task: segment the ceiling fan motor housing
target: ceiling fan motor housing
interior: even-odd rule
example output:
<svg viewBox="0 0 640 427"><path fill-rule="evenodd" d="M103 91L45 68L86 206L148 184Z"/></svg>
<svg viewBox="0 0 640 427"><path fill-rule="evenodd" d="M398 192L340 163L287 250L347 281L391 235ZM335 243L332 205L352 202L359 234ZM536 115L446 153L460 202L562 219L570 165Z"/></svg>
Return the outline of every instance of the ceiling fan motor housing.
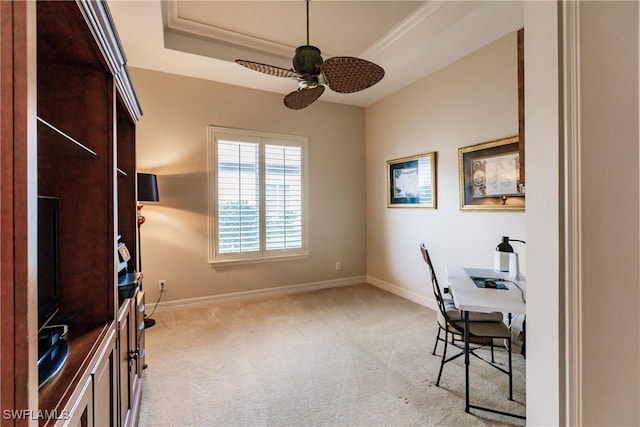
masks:
<svg viewBox="0 0 640 427"><path fill-rule="evenodd" d="M293 66L294 70L303 75L311 75L319 73L323 61L320 49L314 46L308 45L304 45L296 48L295 55L293 59Z"/></svg>

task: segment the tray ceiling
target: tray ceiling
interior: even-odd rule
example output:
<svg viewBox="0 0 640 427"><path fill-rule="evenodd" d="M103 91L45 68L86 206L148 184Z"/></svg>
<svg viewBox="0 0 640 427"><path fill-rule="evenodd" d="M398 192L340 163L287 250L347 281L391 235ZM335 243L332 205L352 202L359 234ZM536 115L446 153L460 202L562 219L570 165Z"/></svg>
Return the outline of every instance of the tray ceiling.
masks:
<svg viewBox="0 0 640 427"><path fill-rule="evenodd" d="M304 1L147 1L112 1L109 5L130 66L150 69L285 94L298 87L295 81L266 75L245 69L232 61L238 58L289 68L295 48L306 43L306 10ZM386 70L385 78L375 86L354 94L340 94L326 90L322 100L361 106L367 106L469 53L523 26L523 3L519 1L347 1L314 0L310 2L309 20L310 43L320 48L325 59L334 56L355 56L375 62Z"/></svg>

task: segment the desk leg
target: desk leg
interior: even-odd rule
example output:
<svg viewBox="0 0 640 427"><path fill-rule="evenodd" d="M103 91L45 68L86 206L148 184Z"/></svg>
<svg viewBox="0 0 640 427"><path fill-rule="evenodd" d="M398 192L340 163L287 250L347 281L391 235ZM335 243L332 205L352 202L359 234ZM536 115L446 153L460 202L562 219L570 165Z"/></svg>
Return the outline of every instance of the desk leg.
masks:
<svg viewBox="0 0 640 427"><path fill-rule="evenodd" d="M469 311L464 311L464 339L465 373L465 412L470 414L470 407L469 384L469 366L470 362L469 351Z"/></svg>

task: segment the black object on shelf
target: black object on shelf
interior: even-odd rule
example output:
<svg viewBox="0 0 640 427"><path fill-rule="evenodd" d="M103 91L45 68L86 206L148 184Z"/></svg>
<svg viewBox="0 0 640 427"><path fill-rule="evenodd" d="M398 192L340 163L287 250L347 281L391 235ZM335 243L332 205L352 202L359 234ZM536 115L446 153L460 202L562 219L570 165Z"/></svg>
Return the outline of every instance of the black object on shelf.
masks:
<svg viewBox="0 0 640 427"><path fill-rule="evenodd" d="M67 359L69 353L68 344L64 338L67 329L65 325L57 325L55 326L47 326L40 330L38 334L38 384L40 388L58 373Z"/></svg>
<svg viewBox="0 0 640 427"><path fill-rule="evenodd" d="M138 286L139 285L138 274L134 272L135 273L128 273L124 275L118 277L118 294L120 302L124 301L125 299L133 297Z"/></svg>
<svg viewBox="0 0 640 427"><path fill-rule="evenodd" d="M67 342L63 339L57 341L54 345L48 348L42 356L38 360L38 379L39 387L41 387L59 372L67 359L69 351Z"/></svg>

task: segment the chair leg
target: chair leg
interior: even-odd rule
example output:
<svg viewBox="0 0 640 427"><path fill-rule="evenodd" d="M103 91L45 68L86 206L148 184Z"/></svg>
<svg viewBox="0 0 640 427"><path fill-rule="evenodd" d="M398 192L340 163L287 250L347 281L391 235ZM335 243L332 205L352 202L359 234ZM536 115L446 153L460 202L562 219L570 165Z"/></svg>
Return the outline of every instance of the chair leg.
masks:
<svg viewBox="0 0 640 427"><path fill-rule="evenodd" d="M521 331L522 337L522 343L521 352L522 356L526 359L526 317L523 321L522 332Z"/></svg>
<svg viewBox="0 0 640 427"><path fill-rule="evenodd" d="M435 342L434 348L432 354L432 355L436 355L436 349L437 351L438 342L441 340L440 335L441 329L442 328L438 327L438 331L437 336Z"/></svg>
<svg viewBox="0 0 640 427"><path fill-rule="evenodd" d="M494 352L494 343L492 338L490 343L491 355L491 362L494 363L495 363Z"/></svg>
<svg viewBox="0 0 640 427"><path fill-rule="evenodd" d="M509 336L508 340L508 344L509 348L508 347L509 367L509 400L513 400L513 395L512 374L512 350L511 339Z"/></svg>
<svg viewBox="0 0 640 427"><path fill-rule="evenodd" d="M447 349L448 339L448 332L446 329L445 332L444 347L438 377L436 382L436 386L439 386L442 373L445 362Z"/></svg>

